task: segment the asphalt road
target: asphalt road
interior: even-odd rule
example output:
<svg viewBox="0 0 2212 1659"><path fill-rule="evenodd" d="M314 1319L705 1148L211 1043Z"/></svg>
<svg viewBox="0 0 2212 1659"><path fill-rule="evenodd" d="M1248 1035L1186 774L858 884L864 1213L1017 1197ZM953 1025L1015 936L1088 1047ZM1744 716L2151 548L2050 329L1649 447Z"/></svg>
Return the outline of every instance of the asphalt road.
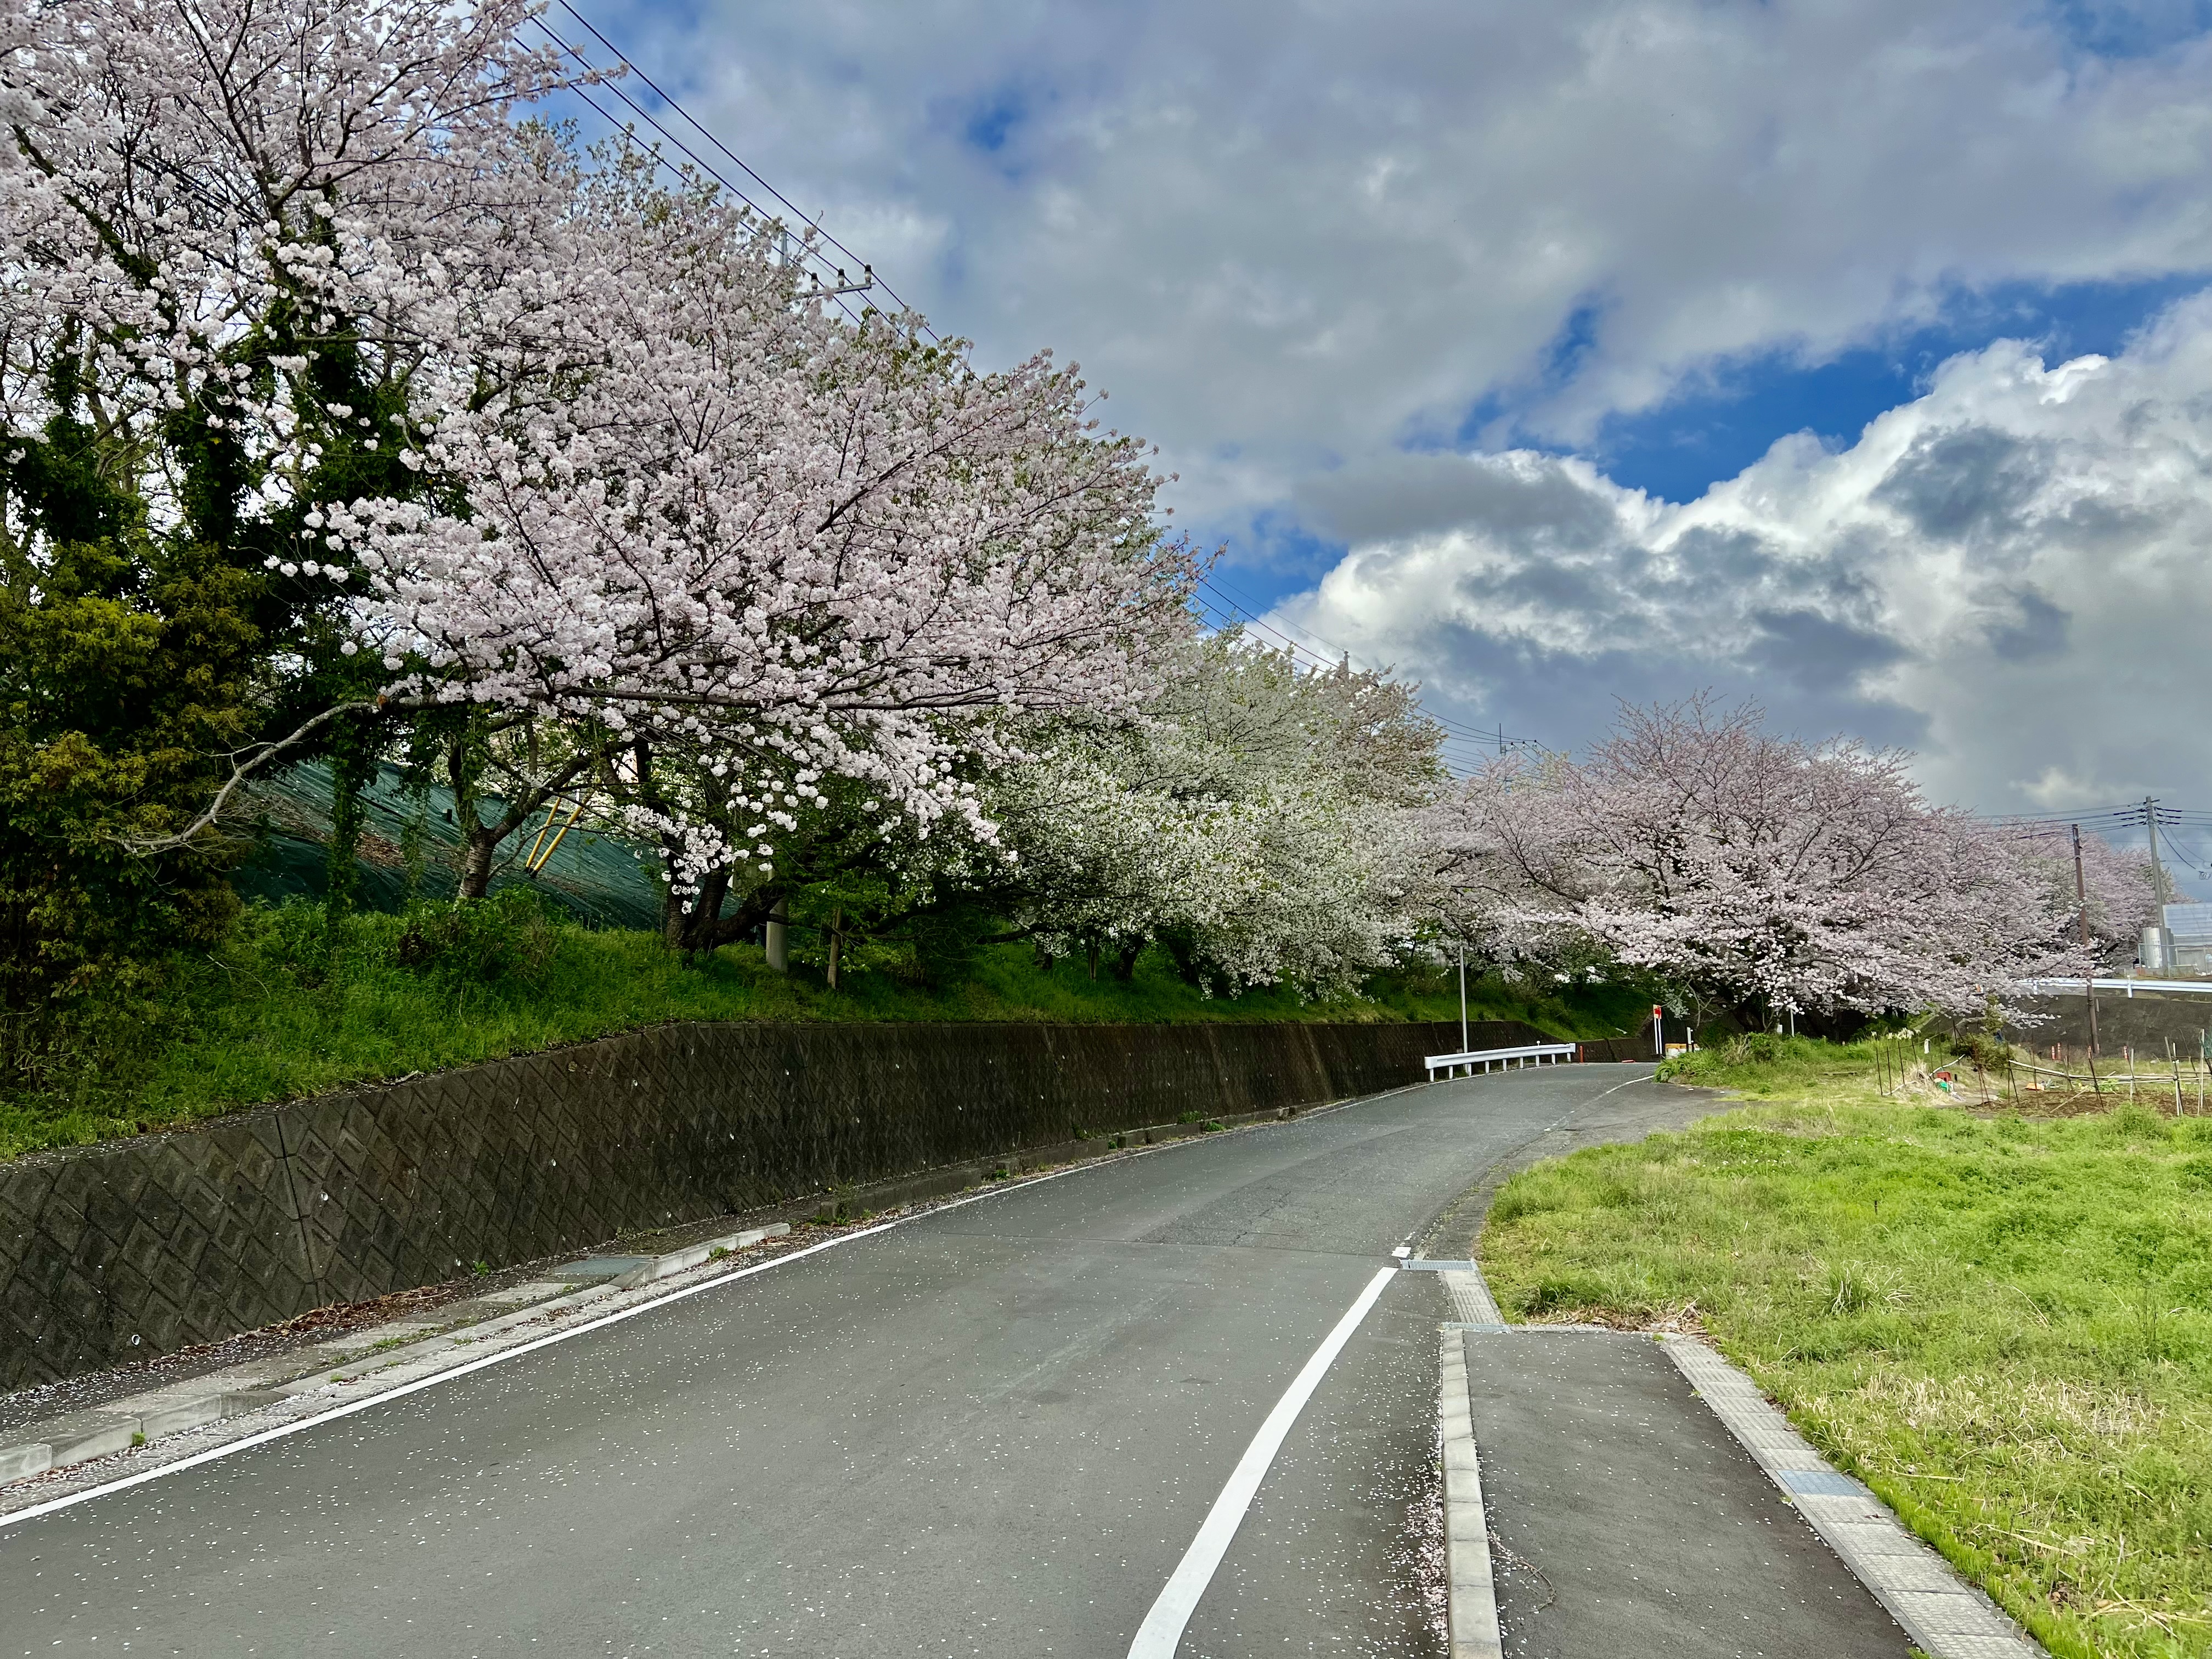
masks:
<svg viewBox="0 0 2212 1659"><path fill-rule="evenodd" d="M1455 1202L1497 1168L1588 1139L1629 1137L1698 1115L1704 1103L1620 1066L1551 1068L1431 1085L1282 1126L1228 1134L1094 1167L936 1213L291 1437L0 1530L0 1655L498 1655L1122 1656L1255 1432L1307 1359L1401 1242L1465 1251ZM1434 1274L1395 1277L1291 1429L1176 1650L1190 1659L1282 1654L1434 1655L1441 1650L1441 1545L1434 1458L1437 1320L1450 1316Z"/></svg>

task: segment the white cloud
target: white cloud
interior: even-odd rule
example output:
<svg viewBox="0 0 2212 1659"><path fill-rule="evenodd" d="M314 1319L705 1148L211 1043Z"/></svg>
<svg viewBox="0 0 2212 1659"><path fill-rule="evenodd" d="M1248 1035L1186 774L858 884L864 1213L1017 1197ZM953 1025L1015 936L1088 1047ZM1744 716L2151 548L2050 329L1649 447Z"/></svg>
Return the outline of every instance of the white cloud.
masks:
<svg viewBox="0 0 2212 1659"><path fill-rule="evenodd" d="M1759 693L1784 721L1921 746L1939 793L1988 806L2096 802L2153 786L2199 798L2212 732L2195 661L2204 625L2206 313L2188 307L2115 363L2044 370L2024 346L1969 356L1838 456L1801 437L1686 508L1643 499L1577 460L1451 450L1585 444L1607 415L1644 410L1765 355L1811 361L1931 321L1964 292L2212 271L2212 48L2194 6L2008 0L1596 0L1572 7L1499 0L1216 4L709 0L679 20L643 7L599 19L735 147L991 362L1051 344L1114 394L1110 418L1164 444L1183 522L1304 524L1353 546L1301 612L1322 635L1419 673L1462 714L1571 744L1605 724L1612 702L1713 685Z"/></svg>
<svg viewBox="0 0 2212 1659"><path fill-rule="evenodd" d="M2212 766L2212 686L2203 672L2212 599L2212 296L2177 306L2115 359L2087 357L2047 368L2029 347L2007 341L1946 363L1925 396L1882 416L1839 454L1801 434L1686 507L1617 487L1583 462L1529 453L1404 458L1337 475L1311 491L1311 507L1355 544L1339 567L1284 613L1320 635L1420 677L1441 699L1564 744L1602 724L1611 696L1670 696L1705 686L1756 696L1806 736L1841 729L1912 744L1938 796L1992 808L2070 807L2202 781Z"/></svg>
<svg viewBox="0 0 2212 1659"><path fill-rule="evenodd" d="M1994 1L1618 0L1566 7L1501 0L1188 5L752 3L713 5L681 29L645 12L614 26L738 149L995 360L1051 343L1114 391L1116 417L1164 444L1188 515L1227 521L1280 499L1314 471L1374 458L1420 433L1449 440L1471 407L1513 407L1528 433L1573 443L1608 411L1648 407L1721 362L1782 349L1816 356L1934 313L1959 285L2127 277L2212 266L2212 47L2201 39L2124 59L2088 56L2059 28L2066 9ZM1002 131L988 154L963 134Z"/></svg>

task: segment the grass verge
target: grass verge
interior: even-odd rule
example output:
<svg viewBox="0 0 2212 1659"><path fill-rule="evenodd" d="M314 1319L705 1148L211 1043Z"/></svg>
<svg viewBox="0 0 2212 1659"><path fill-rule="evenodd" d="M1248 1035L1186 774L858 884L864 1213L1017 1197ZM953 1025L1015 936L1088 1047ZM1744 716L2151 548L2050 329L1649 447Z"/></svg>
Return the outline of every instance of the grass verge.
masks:
<svg viewBox="0 0 2212 1659"><path fill-rule="evenodd" d="M1288 1020L1386 1022L1457 1018L1457 986L1441 973L1380 975L1361 997L1308 1001L1279 988L1210 999L1181 981L1164 951L1148 951L1126 982L1068 960L1043 970L1025 945L983 946L936 976L875 970L849 974L833 993L815 968L771 972L758 949L737 945L690 963L645 933L592 930L500 901L462 914L440 905L405 916L361 913L330 924L313 903L252 908L231 939L208 957L173 963L156 996L83 1019L37 1088L0 1096L0 1158L183 1124L246 1105L451 1067L677 1020L1026 1021L1128 1024ZM1513 987L1493 980L1469 986L1474 1018L1518 1018L1563 1036L1613 1035L1645 999L1632 987Z"/></svg>
<svg viewBox="0 0 2212 1659"><path fill-rule="evenodd" d="M1499 1189L1479 1255L1508 1316L1706 1329L1837 1465L1856 1475L2061 1656L2212 1655L2212 1124L2129 1104L2094 1115L2043 1119L1877 1095L1871 1050L1803 1042L1765 1044L1767 1057L1698 1055L1675 1073L1768 1097L1638 1145L1594 1148L1522 1173Z"/></svg>

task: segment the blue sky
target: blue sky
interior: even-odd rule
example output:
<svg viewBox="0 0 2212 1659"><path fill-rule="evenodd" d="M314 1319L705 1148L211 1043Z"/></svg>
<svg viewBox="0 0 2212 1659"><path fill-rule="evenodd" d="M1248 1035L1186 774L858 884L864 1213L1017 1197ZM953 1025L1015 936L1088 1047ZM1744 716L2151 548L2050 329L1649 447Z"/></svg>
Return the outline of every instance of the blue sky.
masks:
<svg viewBox="0 0 2212 1659"><path fill-rule="evenodd" d="M1660 408L1607 418L1589 451L1615 481L1679 502L1693 500L1714 483L1737 475L1784 434L1808 429L1834 447L1855 441L1869 420L1923 392L1938 364L2003 336L2036 341L2053 360L2117 353L2143 323L2176 299L2205 287L2204 273L2191 271L2143 279L2049 286L2021 282L1951 300L1942 321L1808 365L1786 348L1739 362L1717 365Z"/></svg>
<svg viewBox="0 0 2212 1659"><path fill-rule="evenodd" d="M1384 0L1340 9L1119 0L1116 4L706 1L684 6L577 3L732 147L989 363L1049 346L1112 394L1108 416L1158 443L1177 523L1227 551L1223 580L1253 606L1420 678L1440 714L1571 748L1604 725L1613 702L1712 689L1761 697L1789 724L1912 744L1933 791L1990 811L2094 804L2150 791L2212 807L2212 695L2154 665L2188 659L2212 614L2186 569L2197 482L2191 300L2212 273L2212 0L1594 0L1577 9ZM2131 424L2111 386L2053 416L2073 383L2021 381L2087 353L2106 356L2158 417ZM2130 629L2172 640L2136 652Z"/></svg>
<svg viewBox="0 0 2212 1659"><path fill-rule="evenodd" d="M1808 431L1831 449L1846 447L1877 416L1920 395L1941 363L2004 337L2032 341L2055 362L2089 354L2111 355L2174 301L2207 288L2206 273L2189 271L2141 279L2049 286L2015 282L1990 292L1953 295L1941 320L1813 362L1791 345L1712 365L1656 407L1606 416L1589 441L1573 446L1516 431L1514 405L1502 394L1487 394L1460 422L1455 446L1501 434L1550 453L1586 455L1617 483L1677 503L1695 501L1714 484L1736 477L1786 434ZM1315 532L1294 516L1273 511L1218 527L1238 594L1267 603L1305 587L1348 551L1346 543ZM1568 368L1588 346L1592 313L1577 310L1565 332L1547 346L1547 368ZM1411 448L1434 449L1432 441L1415 441Z"/></svg>

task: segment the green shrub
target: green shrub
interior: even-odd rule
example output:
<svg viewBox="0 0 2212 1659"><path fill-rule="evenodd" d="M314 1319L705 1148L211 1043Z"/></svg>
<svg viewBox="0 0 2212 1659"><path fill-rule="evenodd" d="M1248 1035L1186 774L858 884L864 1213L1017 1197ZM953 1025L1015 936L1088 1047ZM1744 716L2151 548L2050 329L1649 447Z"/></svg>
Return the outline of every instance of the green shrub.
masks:
<svg viewBox="0 0 2212 1659"><path fill-rule="evenodd" d="M507 983L532 986L540 982L559 941L558 923L535 893L511 885L484 899L420 906L410 911L392 948L392 959L400 966L452 986Z"/></svg>

